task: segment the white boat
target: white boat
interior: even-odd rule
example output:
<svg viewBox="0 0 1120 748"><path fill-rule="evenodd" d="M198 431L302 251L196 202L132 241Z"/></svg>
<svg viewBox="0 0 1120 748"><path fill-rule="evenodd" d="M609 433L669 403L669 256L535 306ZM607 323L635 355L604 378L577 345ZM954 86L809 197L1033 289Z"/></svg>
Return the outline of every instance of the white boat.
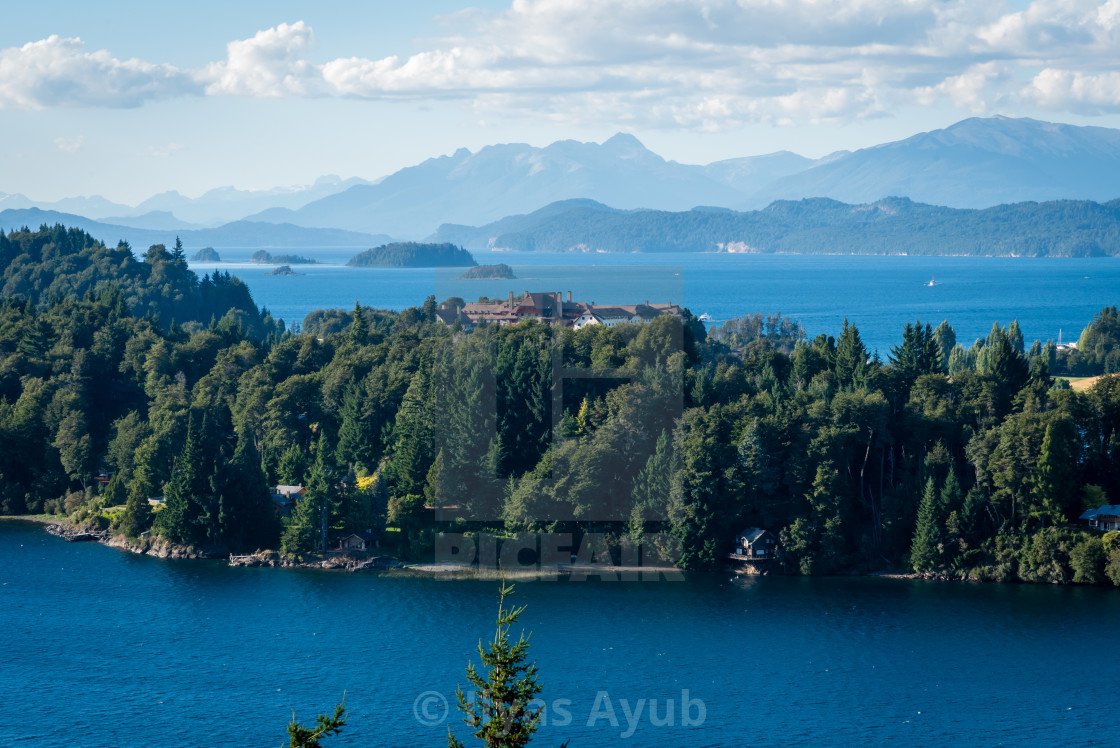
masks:
<svg viewBox="0 0 1120 748"><path fill-rule="evenodd" d="M936 285L935 280L934 278L931 278L927 285L927 286L931 287Z"/></svg>
<svg viewBox="0 0 1120 748"><path fill-rule="evenodd" d="M706 313L702 313L698 318L698 320L704 323L712 323L713 319L710 314Z"/></svg>

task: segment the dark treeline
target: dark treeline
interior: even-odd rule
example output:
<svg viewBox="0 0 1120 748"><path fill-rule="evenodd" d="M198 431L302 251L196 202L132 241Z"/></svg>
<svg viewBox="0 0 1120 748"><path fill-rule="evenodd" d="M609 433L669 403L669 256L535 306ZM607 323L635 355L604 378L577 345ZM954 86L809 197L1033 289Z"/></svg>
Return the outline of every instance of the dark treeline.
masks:
<svg viewBox="0 0 1120 748"><path fill-rule="evenodd" d="M478 249L494 246L520 251L572 251L579 248L615 252L712 252L734 248L757 253L858 254L1093 257L1120 255L1120 199L1104 203L1066 200L1004 204L982 209L960 209L916 203L906 198L890 197L865 205L853 205L826 198L776 201L764 209L742 212L719 208L696 208L687 211L621 210L587 200L557 202L528 215L510 217L482 227L444 224L434 238Z"/></svg>
<svg viewBox="0 0 1120 748"><path fill-rule="evenodd" d="M786 570L810 574L907 568L956 576L1003 580L1120 582L1120 543L1077 524L1081 510L1120 498L1120 377L1104 377L1083 393L1052 375L1072 358L1040 343L1027 348L1014 322L965 349L948 325L908 324L886 361L868 355L855 325L809 340L790 319L758 316L730 322L707 336L695 318L660 317L650 324L556 330L534 323L466 331L437 321L435 299L400 313L362 308L311 314L302 333L254 331L255 306L182 323L173 309L155 316L157 265L178 263L151 249L141 263L104 249L117 262L62 291L70 257L93 251L82 241L58 249L54 229L6 236L0 248L53 245L37 267L23 251L18 275L6 264L3 277L34 279L7 290L0 312L0 512L62 512L136 536L147 529L176 543L237 549L276 548L299 557L336 542L347 533L386 527L385 539L410 556L430 555L435 531L602 533L616 553L623 538L658 532L666 552L690 569L724 564L735 533L757 525L779 533ZM1085 332L1082 365L1102 371L1114 360L1116 309L1104 309ZM276 518L266 486L301 483L307 491L289 518ZM108 486L94 487L101 466L109 474ZM146 499L166 499L154 515Z"/></svg>

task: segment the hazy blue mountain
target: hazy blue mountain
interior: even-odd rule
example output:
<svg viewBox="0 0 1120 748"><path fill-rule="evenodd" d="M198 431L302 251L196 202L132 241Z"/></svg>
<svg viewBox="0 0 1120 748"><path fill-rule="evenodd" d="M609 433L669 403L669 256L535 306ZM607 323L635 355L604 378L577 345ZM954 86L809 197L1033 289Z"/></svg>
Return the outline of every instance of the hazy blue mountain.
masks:
<svg viewBox="0 0 1120 748"><path fill-rule="evenodd" d="M760 207L778 199L828 197L846 202L866 203L890 196L904 196L923 203L965 208L976 208L1029 200L1077 199L1103 201L1120 197L1120 130L1098 127L1085 127L998 116L967 119L952 126L828 159L799 173L779 178L753 195L741 207Z"/></svg>
<svg viewBox="0 0 1120 748"><path fill-rule="evenodd" d="M601 144L563 140L540 149L524 144L493 145L472 153L465 149L400 170L374 185L362 185L309 204L296 211L274 210L252 216L250 220L285 221L307 226L335 226L419 238L429 234L443 223L476 224L538 209L557 200L580 198L597 200L621 208L650 208L680 210L703 204L734 205L742 201L742 191L709 175L703 166L685 165L665 160L650 151L631 135L618 134Z"/></svg>
<svg viewBox="0 0 1120 748"><path fill-rule="evenodd" d="M104 223L76 215L30 208L22 210L0 210L0 230L9 231L25 226L35 229L43 224L52 225L61 223L69 227L77 227L112 246L121 240L128 241L135 251L141 252L152 244L161 243L170 246L179 237L187 249L200 249L206 247L328 248L335 247L367 247L381 245L393 241L389 236L367 234L336 229L317 229L284 224L257 223L245 221L236 221L214 228L187 230L156 230Z"/></svg>
<svg viewBox="0 0 1120 748"><path fill-rule="evenodd" d="M905 198L891 198L868 204L852 205L825 198L779 201L762 210L742 212L716 208L674 212L640 210L622 211L589 201L572 201L477 228L443 225L431 240L459 244L468 249L506 249L518 251L701 252L957 255L1086 256L1120 256L1120 199L1103 204L1089 201L1026 202L983 209L960 209L920 204Z"/></svg>
<svg viewBox="0 0 1120 748"><path fill-rule="evenodd" d="M707 175L719 182L726 184L746 194L751 194L760 190L777 179L804 171L819 162L788 151L782 151L765 155L735 158L714 162L704 167Z"/></svg>
<svg viewBox="0 0 1120 748"><path fill-rule="evenodd" d="M171 213L183 221L210 226L227 223L270 208L296 209L312 202L359 185L370 184L366 180L354 178L344 180L334 175L321 177L312 185L292 187L279 187L266 190L240 190L229 186L213 189L196 198L188 198L175 191L158 194L140 203L131 213L137 215L157 211Z"/></svg>
<svg viewBox="0 0 1120 748"><path fill-rule="evenodd" d="M165 211L152 211L138 216L111 216L98 218L99 222L136 228L158 230L184 230L205 228L204 226L179 220L172 213Z"/></svg>
<svg viewBox="0 0 1120 748"><path fill-rule="evenodd" d="M45 210L51 210L67 213L74 213L99 219L117 213L128 213L133 210L129 206L113 202L101 196L73 197L51 202L35 201L19 193L13 194L0 193L0 210L15 209L26 209L36 207Z"/></svg>
<svg viewBox="0 0 1120 748"><path fill-rule="evenodd" d="M175 191L158 194L133 207L108 200L100 196L66 198L55 202L32 200L21 194L0 194L0 210L38 208L42 210L73 214L111 224L154 229L176 229L214 227L241 219L250 214L271 208L298 208L308 203L353 187L372 183L358 178L343 179L334 175L326 175L310 185L280 187L264 190L241 190L231 187L222 187L210 190L196 198L189 198Z"/></svg>

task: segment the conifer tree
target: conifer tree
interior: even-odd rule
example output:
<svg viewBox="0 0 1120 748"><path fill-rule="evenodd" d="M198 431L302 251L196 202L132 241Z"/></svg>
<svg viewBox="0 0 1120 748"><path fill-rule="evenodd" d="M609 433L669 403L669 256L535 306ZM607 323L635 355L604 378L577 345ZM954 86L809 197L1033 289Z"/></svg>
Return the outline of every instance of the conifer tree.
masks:
<svg viewBox="0 0 1120 748"><path fill-rule="evenodd" d="M203 454L195 418L192 414L189 420L186 441L176 461L171 481L167 485L164 506L156 518L156 528L160 535L175 543L193 544L198 541L198 529L202 515L200 499L206 489L208 475L203 472Z"/></svg>
<svg viewBox="0 0 1120 748"><path fill-rule="evenodd" d="M862 385L865 379L868 354L859 334L858 329L845 318L843 322L841 335L837 343L833 370L841 389L853 389Z"/></svg>
<svg viewBox="0 0 1120 748"><path fill-rule="evenodd" d="M473 663L467 663L466 678L475 693L472 701L459 686L456 690L458 707L473 736L488 748L521 748L528 745L540 725L541 715L540 707L533 704L542 687L538 681L536 664L527 662L530 636L522 631L517 641L512 641L508 631L526 607L505 608L505 603L515 590L503 578L499 591L499 607L494 638L487 647L480 639L477 650L484 672L480 672ZM463 748L463 744L448 730L448 748Z"/></svg>
<svg viewBox="0 0 1120 748"><path fill-rule="evenodd" d="M237 446L233 456L221 470L220 485L221 533L222 539L238 548L269 546L276 538L275 517L267 483L250 429L246 426L239 431Z"/></svg>
<svg viewBox="0 0 1120 748"><path fill-rule="evenodd" d="M306 459L303 451L297 443L292 443L281 455L277 469L277 473L281 483L285 485L302 485L305 478L306 466Z"/></svg>
<svg viewBox="0 0 1120 748"><path fill-rule="evenodd" d="M935 568L939 560L940 530L938 518L938 498L934 480L931 476L927 481L919 507L917 521L911 547L911 566L914 571L919 573L931 571Z"/></svg>
<svg viewBox="0 0 1120 748"><path fill-rule="evenodd" d="M348 335L350 342L356 345L364 345L368 342L369 326L360 304L357 300L352 315L352 319Z"/></svg>
<svg viewBox="0 0 1120 748"><path fill-rule="evenodd" d="M124 509L121 513L119 527L126 536L132 538L138 537L141 533L148 529L152 519L151 507L148 500L148 496L141 481L135 480L127 498ZM112 478L119 481L119 473ZM109 486L112 487L112 479Z"/></svg>

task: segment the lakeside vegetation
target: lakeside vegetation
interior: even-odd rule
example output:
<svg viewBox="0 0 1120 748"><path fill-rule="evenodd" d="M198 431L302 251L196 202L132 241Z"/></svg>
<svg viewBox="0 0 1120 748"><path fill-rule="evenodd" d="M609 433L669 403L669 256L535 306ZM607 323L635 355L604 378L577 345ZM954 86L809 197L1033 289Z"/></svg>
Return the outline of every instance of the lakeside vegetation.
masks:
<svg viewBox="0 0 1120 748"><path fill-rule="evenodd" d="M811 574L910 569L956 578L1120 584L1120 536L1077 526L1082 508L1120 501L1120 376L1103 376L1081 393L1054 375L1094 376L1119 371L1120 313L1104 308L1086 328L1075 353L1041 342L1026 346L1015 322L965 348L948 325L908 324L886 362L869 356L854 324L807 341L799 324L781 316L747 315L706 332L694 318L660 317L648 324L554 330L536 323L464 331L438 322L436 299L400 312L361 308L310 315L299 335L255 306L244 284L224 273L195 277L179 250L153 246L139 262L125 245L111 250L79 231L47 227L0 236L0 514L60 513L135 537L147 529L173 543L238 550L270 547L298 557L315 552L325 514L328 546L349 533L387 524L400 554L430 558L435 531L603 533L614 553L625 537L657 532L686 569L716 568L725 562L734 535L745 527L766 527L780 535L786 571ZM306 495L283 522L275 516L268 485L303 483ZM437 523L426 506L444 507L448 521ZM153 517L148 498L166 499ZM102 465L110 480L97 485Z"/></svg>

